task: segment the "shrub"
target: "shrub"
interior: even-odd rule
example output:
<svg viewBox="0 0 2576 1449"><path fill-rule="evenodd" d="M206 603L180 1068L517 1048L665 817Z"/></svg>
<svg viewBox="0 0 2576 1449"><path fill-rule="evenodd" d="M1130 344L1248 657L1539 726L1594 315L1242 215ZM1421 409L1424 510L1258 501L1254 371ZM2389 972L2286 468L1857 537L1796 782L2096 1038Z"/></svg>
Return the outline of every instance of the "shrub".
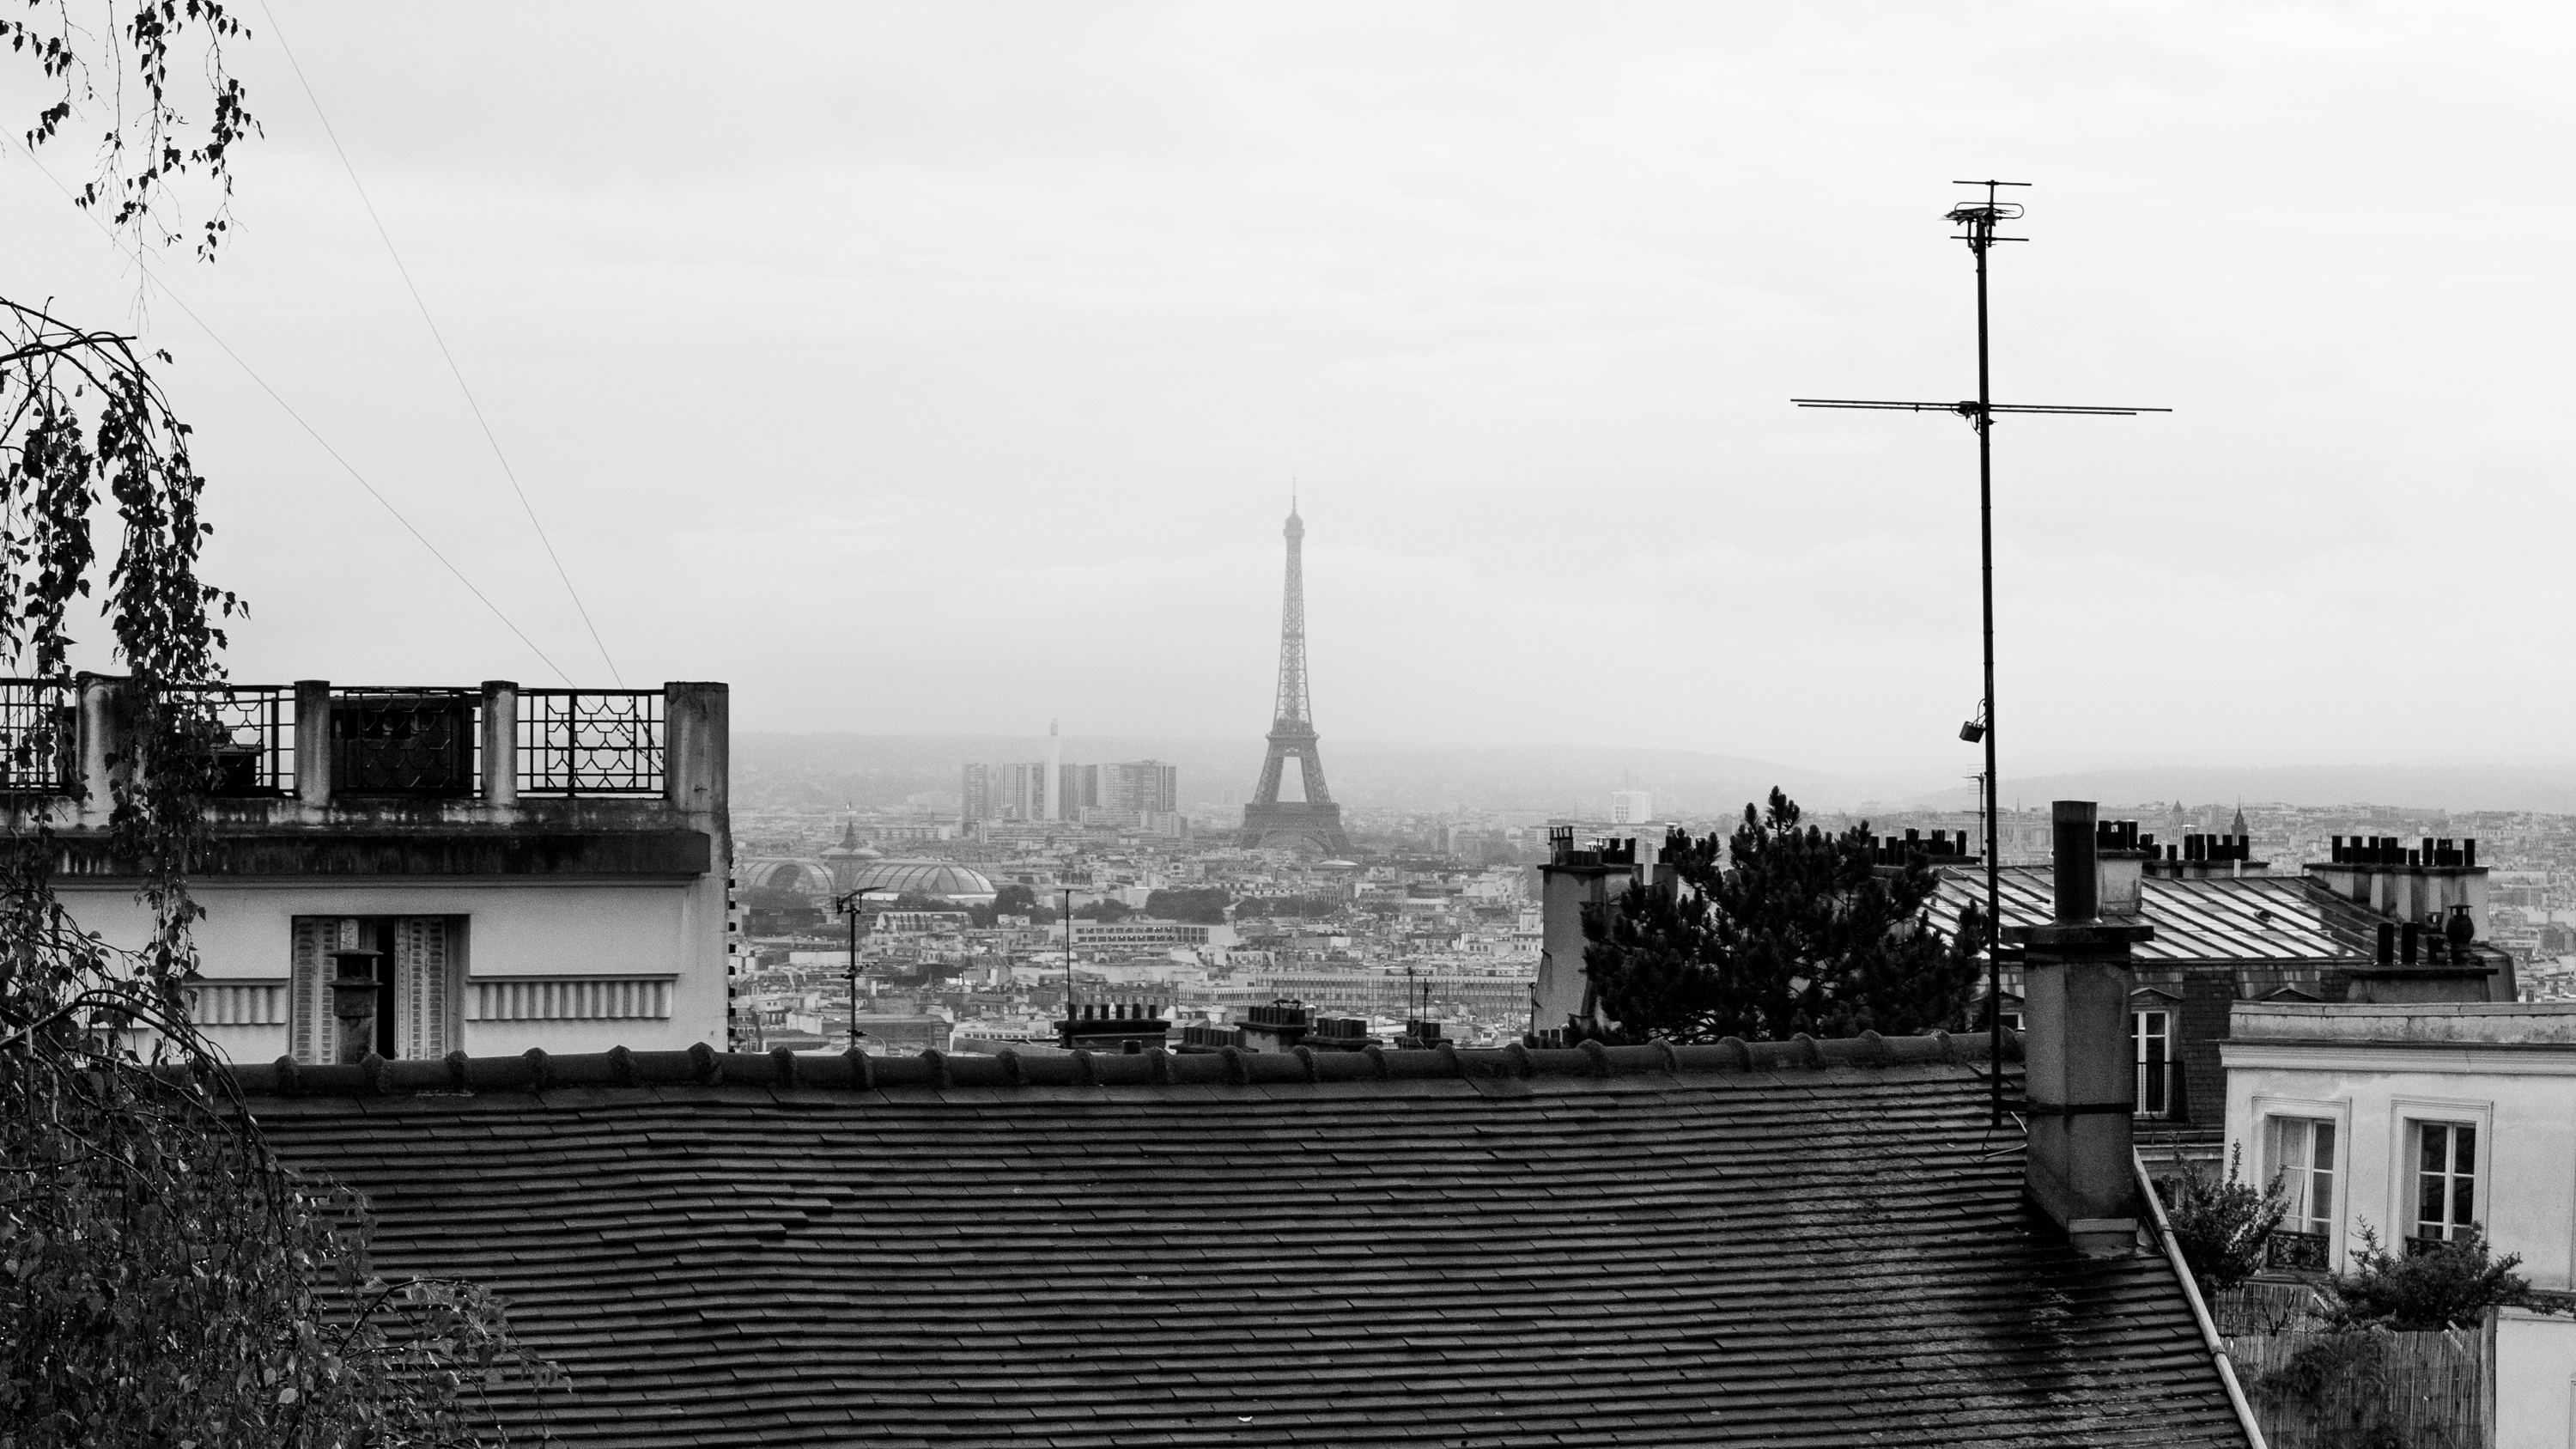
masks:
<svg viewBox="0 0 2576 1449"><path fill-rule="evenodd" d="M2278 1175L2259 1191L2241 1177L2242 1143L2232 1151L2224 1180L2197 1164L2184 1163L2173 1184L2167 1207L2176 1242L2205 1300L2214 1303L2218 1296L2260 1270L2265 1243L2285 1218L2286 1203Z"/></svg>
<svg viewBox="0 0 2576 1449"><path fill-rule="evenodd" d="M2488 1308L2498 1306L2545 1307L2534 1300L2529 1283L2515 1271L2522 1259L2516 1253L2493 1259L2481 1227L2473 1224L2464 1238L2418 1242L2399 1254L2390 1254L2366 1222L2357 1230L2363 1246L2352 1251L2355 1271L2334 1277L2329 1320L2339 1327L2382 1326L2395 1331L2425 1331L2477 1325Z"/></svg>

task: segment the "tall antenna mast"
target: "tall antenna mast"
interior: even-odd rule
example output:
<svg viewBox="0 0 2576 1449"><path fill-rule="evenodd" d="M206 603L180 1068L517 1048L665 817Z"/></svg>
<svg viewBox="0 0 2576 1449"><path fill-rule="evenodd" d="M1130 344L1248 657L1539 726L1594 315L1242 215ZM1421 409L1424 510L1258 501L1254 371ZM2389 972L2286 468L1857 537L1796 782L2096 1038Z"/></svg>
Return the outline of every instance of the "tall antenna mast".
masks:
<svg viewBox="0 0 2576 1449"><path fill-rule="evenodd" d="M1977 399L1957 403L1805 398L1791 400L1799 407L1956 413L1969 421L1978 435L1983 687L1979 717L1961 728L1962 738L1984 742L1984 768L1981 794L1986 879L1990 1038L1989 1076L1991 1121L1999 1125L2002 1118L2002 1058L2000 854L1997 814L1998 746L1996 729L1992 503L1992 428L1997 414L2129 416L2171 412L2169 408L2137 406L2000 404L1991 399L1988 287L1988 253L1996 243L2028 240L1997 235L1997 225L2023 216L2021 204L1999 200L2000 187L2028 187L2030 183L1988 179L1951 184L1985 188L1985 200L1956 205L1944 217L1964 230L1953 237L1967 242L1974 258L1976 291Z"/></svg>

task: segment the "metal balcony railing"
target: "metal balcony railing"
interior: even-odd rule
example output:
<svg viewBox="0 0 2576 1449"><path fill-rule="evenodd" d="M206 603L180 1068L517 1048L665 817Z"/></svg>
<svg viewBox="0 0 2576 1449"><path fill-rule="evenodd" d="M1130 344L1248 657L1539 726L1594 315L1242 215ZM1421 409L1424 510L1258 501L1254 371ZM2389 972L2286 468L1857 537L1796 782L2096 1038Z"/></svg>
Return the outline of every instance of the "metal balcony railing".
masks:
<svg viewBox="0 0 2576 1449"><path fill-rule="evenodd" d="M663 695L660 691L522 689L518 695L516 786L520 794L579 796L659 794L664 791L667 753Z"/></svg>
<svg viewBox="0 0 2576 1449"><path fill-rule="evenodd" d="M0 795L53 795L74 793L78 783L77 744L77 697L69 680L0 679Z"/></svg>
<svg viewBox="0 0 2576 1449"><path fill-rule="evenodd" d="M2264 1248L2264 1266L2269 1269L2299 1272L2329 1272L2330 1239L2327 1234L2276 1230L2267 1239Z"/></svg>
<svg viewBox="0 0 2576 1449"><path fill-rule="evenodd" d="M2437 1235L2427 1234L2420 1229L2417 1233L2402 1239L2401 1257L2409 1259L2453 1246L2453 1240ZM2461 1235L2465 1237L2465 1229Z"/></svg>
<svg viewBox="0 0 2576 1449"><path fill-rule="evenodd" d="M219 798L266 798L295 794L295 695L291 687L222 684L172 687L171 693L183 701L193 695L214 728L212 793Z"/></svg>
<svg viewBox="0 0 2576 1449"><path fill-rule="evenodd" d="M442 798L474 796L480 787L479 690L393 687L333 690L330 733L334 794Z"/></svg>

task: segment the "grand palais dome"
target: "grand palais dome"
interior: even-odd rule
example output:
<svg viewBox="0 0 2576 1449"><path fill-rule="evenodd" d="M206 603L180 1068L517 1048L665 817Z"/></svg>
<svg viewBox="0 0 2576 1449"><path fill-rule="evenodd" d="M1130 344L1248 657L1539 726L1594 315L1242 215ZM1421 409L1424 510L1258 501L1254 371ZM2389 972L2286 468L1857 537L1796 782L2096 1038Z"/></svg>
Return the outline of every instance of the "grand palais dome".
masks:
<svg viewBox="0 0 2576 1449"><path fill-rule="evenodd" d="M860 866L851 874L851 889L866 888L885 893L878 900L902 893L915 893L945 897L962 905L991 905L997 893L994 884L980 872L945 860L877 860Z"/></svg>

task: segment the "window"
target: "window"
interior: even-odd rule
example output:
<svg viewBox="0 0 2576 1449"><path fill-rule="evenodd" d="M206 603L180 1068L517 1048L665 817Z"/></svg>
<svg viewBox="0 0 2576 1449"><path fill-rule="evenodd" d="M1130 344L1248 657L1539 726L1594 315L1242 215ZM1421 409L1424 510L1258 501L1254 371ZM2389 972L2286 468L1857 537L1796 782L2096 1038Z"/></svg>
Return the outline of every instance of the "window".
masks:
<svg viewBox="0 0 2576 1449"><path fill-rule="evenodd" d="M2329 1238L2334 1231L2336 1124L2330 1120L2292 1117L2271 1118L2273 1137L2272 1165L2280 1177L2288 1205L2283 1226L2289 1230Z"/></svg>
<svg viewBox="0 0 2576 1449"><path fill-rule="evenodd" d="M2465 1235L2474 1221L2475 1178L2477 1162L2477 1128L2469 1123L2417 1123L2416 1221L2413 1235L2419 1239L2446 1240Z"/></svg>
<svg viewBox="0 0 2576 1449"><path fill-rule="evenodd" d="M2132 1010L2130 1033L2136 1069L2136 1110L2139 1115L2157 1117L2171 1116L2177 1095L2173 1088L2172 1013L2166 1008Z"/></svg>
<svg viewBox="0 0 2576 1449"><path fill-rule="evenodd" d="M461 1038L464 918L445 916L361 917L298 916L291 923L290 1053L299 1063L328 1064L341 1061L341 1023L334 1013L331 983L336 969L330 953L344 949L377 952L369 965L377 983L370 1050L388 1059L437 1059L456 1048Z"/></svg>

